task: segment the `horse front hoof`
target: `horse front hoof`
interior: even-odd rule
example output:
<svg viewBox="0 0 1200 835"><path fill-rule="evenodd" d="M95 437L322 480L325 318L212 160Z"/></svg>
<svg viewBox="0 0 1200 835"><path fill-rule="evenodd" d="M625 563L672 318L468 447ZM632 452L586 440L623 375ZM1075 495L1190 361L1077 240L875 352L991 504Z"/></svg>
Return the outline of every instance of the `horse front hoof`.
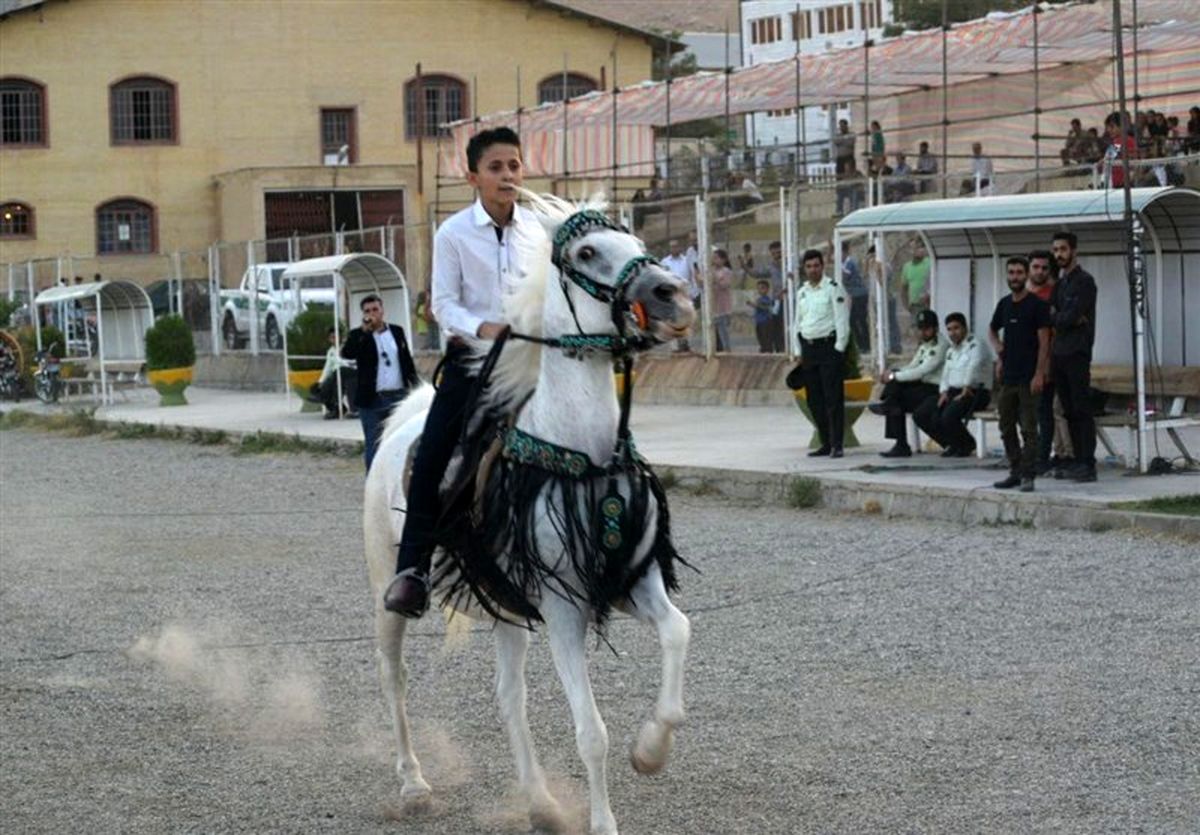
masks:
<svg viewBox="0 0 1200 835"><path fill-rule="evenodd" d="M672 733L669 727L661 723L650 721L644 724L631 751L631 762L634 770L641 774L650 775L659 773L665 765L672 746Z"/></svg>
<svg viewBox="0 0 1200 835"><path fill-rule="evenodd" d="M405 785L401 792L401 801L404 812L410 814L428 812L432 807L432 791L428 785Z"/></svg>

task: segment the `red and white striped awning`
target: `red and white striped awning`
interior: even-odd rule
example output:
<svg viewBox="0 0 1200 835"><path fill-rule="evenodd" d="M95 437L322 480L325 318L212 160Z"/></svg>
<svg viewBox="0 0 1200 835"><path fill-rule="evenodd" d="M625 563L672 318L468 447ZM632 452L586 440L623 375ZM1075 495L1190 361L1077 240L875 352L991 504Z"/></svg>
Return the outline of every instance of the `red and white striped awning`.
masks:
<svg viewBox="0 0 1200 835"><path fill-rule="evenodd" d="M952 120L963 106L973 111L996 104L994 79L1023 75L1031 77L1004 82L1015 96L1030 97L1034 59L1034 15L1028 10L957 25L945 38L945 77L943 73L943 38L940 30L910 33L863 48L849 48L746 67L726 73L700 73L666 82L649 82L520 111L507 111L451 124L451 141L441 143L441 172L452 176L465 174L465 146L471 134L503 124L520 130L530 174L545 176L600 172L613 166L613 124L617 134L616 153L622 175L648 175L653 145L652 128L725 115L740 114L869 99L872 118L888 118L888 99L943 87L943 77L953 90ZM1140 0L1136 50L1151 75L1139 91L1143 97L1200 89L1200 0ZM1111 78L1113 36L1111 3L1043 6L1038 18L1038 66L1043 71L1087 63ZM977 102L971 91L973 83L983 83L988 92ZM1131 31L1125 31L1124 46L1128 56L1136 49ZM1043 100L1035 104L1045 110L1055 104ZM631 169L630 161L647 161L647 165ZM997 119L1012 111L994 110ZM903 125L884 122L885 130Z"/></svg>

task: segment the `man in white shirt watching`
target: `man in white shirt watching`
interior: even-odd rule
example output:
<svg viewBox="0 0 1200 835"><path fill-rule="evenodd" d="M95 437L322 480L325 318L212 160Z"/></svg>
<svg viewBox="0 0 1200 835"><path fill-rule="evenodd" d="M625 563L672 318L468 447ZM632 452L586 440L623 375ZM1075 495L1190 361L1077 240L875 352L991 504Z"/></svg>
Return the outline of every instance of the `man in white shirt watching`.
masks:
<svg viewBox="0 0 1200 835"><path fill-rule="evenodd" d="M545 234L533 213L517 205L517 189L523 182L523 165L519 138L513 130L503 127L477 133L467 145L468 181L478 192L477 200L445 221L434 236L432 306L436 320L447 333L447 350L439 386L428 415L413 463L404 530L398 552L397 573L384 595L384 607L406 617L420 617L428 607L430 566L436 525L440 512L439 486L460 436L473 381L466 373L465 360L469 352L465 337L493 340L503 332L502 300L524 276L523 254L537 249Z"/></svg>
<svg viewBox="0 0 1200 835"><path fill-rule="evenodd" d="M671 239L668 243L669 254L663 257L661 262L664 267L687 284L688 293L692 298L699 318L699 312L697 286L694 275L694 261L682 248L680 242L676 239ZM677 340L676 353L682 353L690 350L687 338Z"/></svg>

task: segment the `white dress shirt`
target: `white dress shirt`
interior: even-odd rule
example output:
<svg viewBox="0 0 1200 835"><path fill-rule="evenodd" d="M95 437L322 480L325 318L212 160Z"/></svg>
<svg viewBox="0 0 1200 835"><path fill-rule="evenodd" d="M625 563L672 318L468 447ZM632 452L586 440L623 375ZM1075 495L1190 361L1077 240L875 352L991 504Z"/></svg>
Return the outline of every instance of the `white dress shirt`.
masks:
<svg viewBox="0 0 1200 835"><path fill-rule="evenodd" d="M543 228L533 213L518 204L508 226L498 227L477 199L472 205L454 214L439 227L435 236L432 273L432 308L439 325L459 335L475 337L481 323L502 321L502 299L505 294L511 293L528 271L527 260L544 246L546 238ZM502 229L502 238L497 238L497 228Z"/></svg>
<svg viewBox="0 0 1200 835"><path fill-rule="evenodd" d="M958 345L951 345L947 351L944 362L939 390L944 393L951 389L976 388L980 387L990 389L993 376L993 364L991 352L984 344L973 335L968 335Z"/></svg>
<svg viewBox="0 0 1200 835"><path fill-rule="evenodd" d="M835 336L835 349L840 352L845 351L849 340L849 309L847 295L843 287L826 275L816 286L806 279L800 285L797 292L793 332L798 331L804 339L809 341Z"/></svg>
<svg viewBox="0 0 1200 835"><path fill-rule="evenodd" d="M899 382L918 382L939 386L944 360L950 344L948 339L939 332L933 340L922 340L909 364L902 368L894 371L893 379Z"/></svg>
<svg viewBox="0 0 1200 835"><path fill-rule="evenodd" d="M379 359L376 381L376 391L394 391L402 388L399 352L395 339L389 329L385 328L381 331L375 331L373 335Z"/></svg>

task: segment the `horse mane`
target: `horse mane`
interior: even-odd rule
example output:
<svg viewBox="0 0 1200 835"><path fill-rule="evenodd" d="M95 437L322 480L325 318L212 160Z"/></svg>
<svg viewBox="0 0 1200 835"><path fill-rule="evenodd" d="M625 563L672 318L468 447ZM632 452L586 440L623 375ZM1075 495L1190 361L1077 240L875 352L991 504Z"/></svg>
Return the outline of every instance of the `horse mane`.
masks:
<svg viewBox="0 0 1200 835"><path fill-rule="evenodd" d="M515 333L542 338L545 299L547 290L559 273L551 262L551 240L556 229L572 215L584 209L605 210L607 203L602 193L577 203L551 194L539 194L522 188L518 190L545 229L546 235L537 246L519 252L519 261L527 267L527 272L513 291L502 300L502 317ZM542 346L535 342L510 338L505 344L491 374L486 391L481 395L479 414L510 412L518 407L534 392L540 371ZM472 340L471 366L476 369L481 365L494 344L486 340Z"/></svg>

